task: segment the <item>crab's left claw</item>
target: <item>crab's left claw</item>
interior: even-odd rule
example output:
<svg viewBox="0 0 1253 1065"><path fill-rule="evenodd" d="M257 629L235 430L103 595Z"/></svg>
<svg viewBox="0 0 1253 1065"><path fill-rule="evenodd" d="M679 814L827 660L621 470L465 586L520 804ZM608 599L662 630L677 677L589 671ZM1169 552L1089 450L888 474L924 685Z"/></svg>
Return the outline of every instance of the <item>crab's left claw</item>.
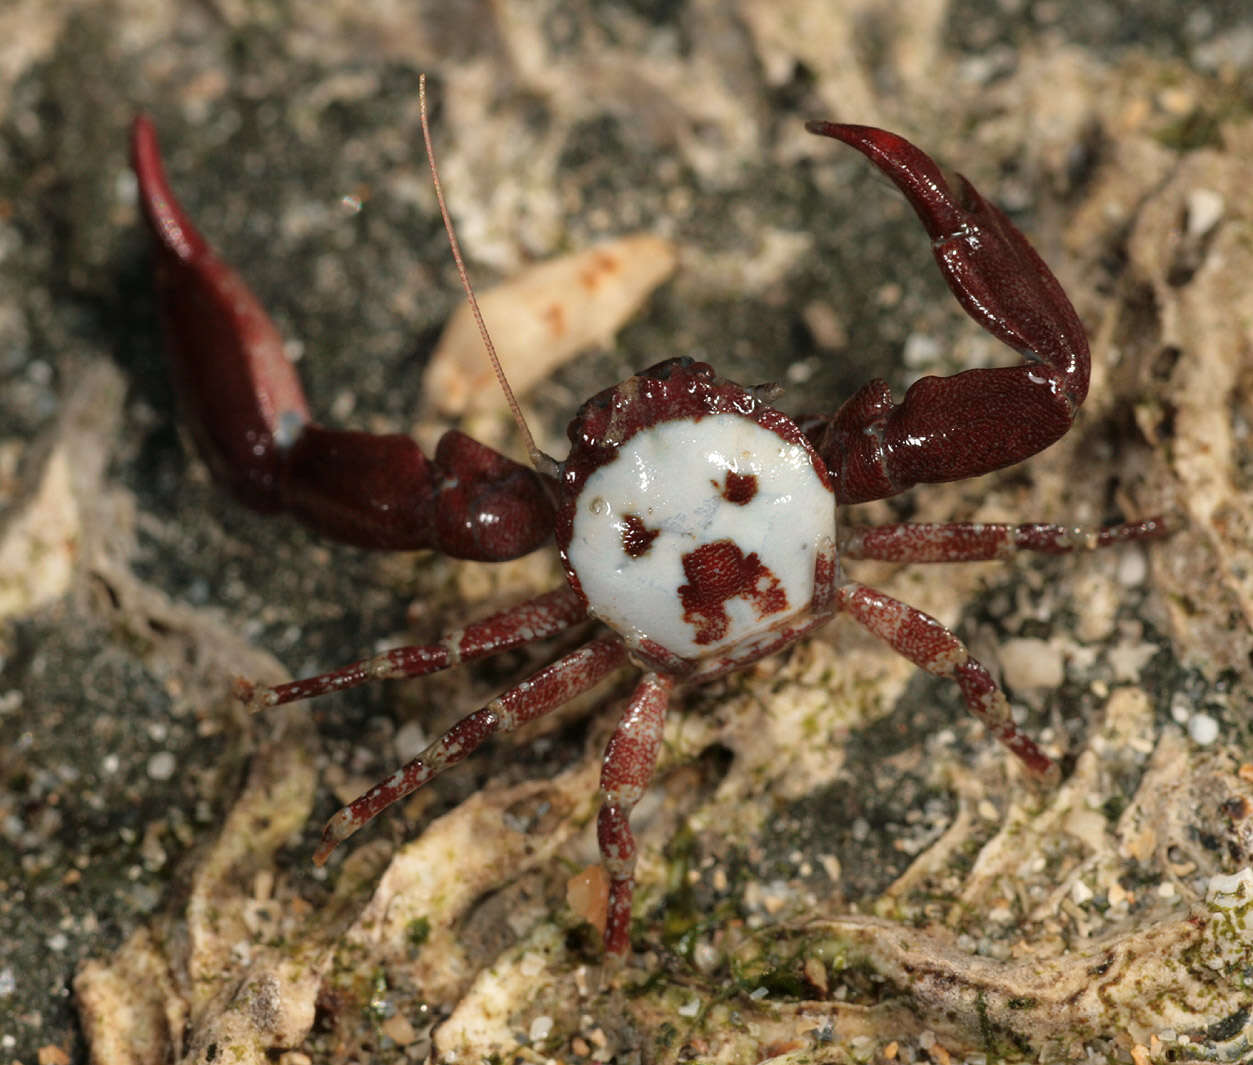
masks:
<svg viewBox="0 0 1253 1065"><path fill-rule="evenodd" d="M876 127L810 121L807 130L855 146L902 190L932 239L934 255L948 286L973 320L1029 360L1026 366L969 370L949 378L924 377L909 389L902 403L895 406L885 383L874 380L853 397L813 437L837 480L840 501L853 502L890 496L916 483L954 480L978 475L1021 461L1059 439L1067 430L1089 387L1089 351L1083 325L1058 281L1022 233L966 180L958 176L956 194L934 160L904 138Z"/></svg>

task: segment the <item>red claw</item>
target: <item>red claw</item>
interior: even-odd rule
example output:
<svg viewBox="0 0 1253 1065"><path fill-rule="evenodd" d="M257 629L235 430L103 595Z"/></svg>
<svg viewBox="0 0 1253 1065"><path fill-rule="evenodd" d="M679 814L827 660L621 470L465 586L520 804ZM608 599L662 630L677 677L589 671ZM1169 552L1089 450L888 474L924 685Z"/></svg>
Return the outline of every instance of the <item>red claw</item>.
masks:
<svg viewBox="0 0 1253 1065"><path fill-rule="evenodd" d="M145 115L134 121L131 142L132 161L139 187L139 201L156 249L156 289L171 353L171 372L188 424L201 452L216 478L244 503L260 510L280 510L281 457L278 440L294 437L311 418L303 390L272 321L240 277L217 256L184 213L168 185L153 125Z"/></svg>
<svg viewBox="0 0 1253 1065"><path fill-rule="evenodd" d="M1089 388L1089 352L1083 326L1060 284L1026 239L999 208L987 201L961 176L955 196L936 162L904 138L873 127L810 121L809 132L838 139L861 151L902 190L932 239L935 258L951 291L974 321L1029 360L1028 366L969 370L947 378L925 377L914 384L896 406L884 381L871 381L813 434L815 445L831 465L841 502L858 502L890 496L917 483L931 483L972 477L1021 461L1059 439L1068 429Z"/></svg>
<svg viewBox="0 0 1253 1065"><path fill-rule="evenodd" d="M217 256L180 207L166 179L152 122L144 115L134 121L131 146L141 208L156 247L156 286L167 338L175 389L197 446L215 476L238 500L259 511L288 511L324 535L362 547L393 549L435 548L455 557L497 562L526 554L551 538L552 506L541 475L455 432L444 435L431 462L408 436L371 434L323 427L312 421L303 390L276 327L241 277Z"/></svg>

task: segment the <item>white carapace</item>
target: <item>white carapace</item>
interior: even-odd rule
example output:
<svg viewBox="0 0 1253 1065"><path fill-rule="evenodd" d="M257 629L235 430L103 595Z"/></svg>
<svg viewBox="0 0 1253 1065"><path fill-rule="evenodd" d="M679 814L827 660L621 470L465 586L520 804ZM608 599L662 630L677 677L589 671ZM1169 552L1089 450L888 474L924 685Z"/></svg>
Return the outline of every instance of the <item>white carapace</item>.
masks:
<svg viewBox="0 0 1253 1065"><path fill-rule="evenodd" d="M620 447L615 459L592 472L579 495L567 554L593 614L637 647L645 638L684 658L699 660L760 639L806 611L814 596L815 574L820 555L832 556L836 531L834 494L815 471L812 451L737 413L665 420L638 432Z"/></svg>

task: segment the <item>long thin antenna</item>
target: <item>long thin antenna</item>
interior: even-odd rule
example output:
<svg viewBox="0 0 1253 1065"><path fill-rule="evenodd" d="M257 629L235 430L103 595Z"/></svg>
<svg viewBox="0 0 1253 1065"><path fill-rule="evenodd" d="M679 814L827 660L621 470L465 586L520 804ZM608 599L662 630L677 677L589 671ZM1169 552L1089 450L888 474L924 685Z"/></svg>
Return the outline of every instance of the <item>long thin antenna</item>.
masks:
<svg viewBox="0 0 1253 1065"><path fill-rule="evenodd" d="M519 430L533 466L538 471L551 474L556 472L556 462L538 449L500 362L484 321L467 272L443 193L436 162L429 125L425 89L425 74L419 74L419 99L420 119L425 148L436 196L458 273L488 356Z"/></svg>

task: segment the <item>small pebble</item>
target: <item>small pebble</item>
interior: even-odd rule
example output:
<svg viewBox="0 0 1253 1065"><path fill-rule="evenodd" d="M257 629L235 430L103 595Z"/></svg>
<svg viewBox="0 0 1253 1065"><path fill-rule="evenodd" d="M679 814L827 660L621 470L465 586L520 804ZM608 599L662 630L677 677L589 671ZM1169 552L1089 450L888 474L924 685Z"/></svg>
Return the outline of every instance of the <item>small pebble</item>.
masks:
<svg viewBox="0 0 1253 1065"><path fill-rule="evenodd" d="M1194 239L1205 236L1222 218L1225 208L1224 198L1215 191L1205 188L1198 188L1189 193L1186 204L1186 230L1189 237Z"/></svg>
<svg viewBox="0 0 1253 1065"><path fill-rule="evenodd" d="M1218 722L1208 714L1202 713L1196 713L1190 718L1188 724L1188 732L1193 741L1202 746L1211 744L1218 738L1219 730Z"/></svg>
<svg viewBox="0 0 1253 1065"><path fill-rule="evenodd" d="M939 359L941 352L941 347L938 340L933 336L916 332L910 334L906 339L902 355L904 363L913 370L933 366Z"/></svg>
<svg viewBox="0 0 1253 1065"><path fill-rule="evenodd" d="M1188 721L1190 714L1188 701L1185 697L1177 695L1172 700L1170 708L1170 714L1175 723L1182 726Z"/></svg>
<svg viewBox="0 0 1253 1065"><path fill-rule="evenodd" d="M1028 638L1017 638L1005 641L1000 648L999 655L1003 675L1006 685L1014 689L1031 688L1057 688L1064 680L1064 663L1060 649L1057 645L1040 639Z"/></svg>
<svg viewBox="0 0 1253 1065"><path fill-rule="evenodd" d="M399 1014L395 1014L384 1021L380 1026L381 1031L399 1046L407 1046L416 1040L417 1034L412 1024L403 1016Z"/></svg>
<svg viewBox="0 0 1253 1065"><path fill-rule="evenodd" d="M1117 578L1124 587L1137 587L1144 583L1147 577L1148 568L1146 554L1141 550L1126 550L1120 554L1117 564Z"/></svg>
<svg viewBox="0 0 1253 1065"><path fill-rule="evenodd" d="M162 751L151 756L147 763L147 774L152 780L161 781L170 779L176 771L177 763L174 755L167 751Z"/></svg>

